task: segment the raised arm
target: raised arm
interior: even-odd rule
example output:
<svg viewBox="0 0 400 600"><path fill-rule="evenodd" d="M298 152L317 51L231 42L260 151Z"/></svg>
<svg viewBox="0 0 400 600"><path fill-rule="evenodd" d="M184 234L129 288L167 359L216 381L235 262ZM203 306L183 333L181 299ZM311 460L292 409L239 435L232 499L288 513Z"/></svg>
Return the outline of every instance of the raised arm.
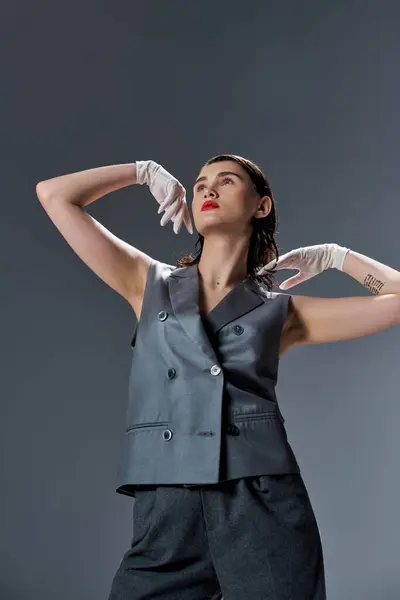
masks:
<svg viewBox="0 0 400 600"><path fill-rule="evenodd" d="M89 268L101 279L128 301L139 318L148 269L151 259L148 255L117 237L84 210L86 206L105 195L118 189L138 183L147 183L153 195L160 204L159 212L166 210L161 221L162 226L170 220L174 222L174 232L178 232L183 221L189 229L191 225L185 197L185 190L177 180L158 164L151 161L140 161L132 163L104 166L69 174L39 182L36 187L37 196L49 217L70 246Z"/></svg>
<svg viewBox="0 0 400 600"><path fill-rule="evenodd" d="M373 293L375 297L318 298L307 296L291 296L292 311L291 316L292 327L295 331L293 345L331 342L352 339L375 333L400 323L400 272L369 257L333 244L325 244L295 250L282 257L279 268L298 268L301 272L280 285L283 289L287 289L297 282L304 281L330 267L336 267L353 277Z"/></svg>

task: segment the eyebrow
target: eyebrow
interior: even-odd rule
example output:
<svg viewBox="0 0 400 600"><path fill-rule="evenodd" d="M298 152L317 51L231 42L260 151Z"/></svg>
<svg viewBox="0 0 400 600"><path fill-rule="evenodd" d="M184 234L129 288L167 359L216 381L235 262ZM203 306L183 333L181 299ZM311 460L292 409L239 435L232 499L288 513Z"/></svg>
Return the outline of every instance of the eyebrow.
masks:
<svg viewBox="0 0 400 600"><path fill-rule="evenodd" d="M229 171L224 171L217 174L217 177L220 177L228 175L233 175L237 177L242 180L243 180L243 177L237 173ZM199 182L207 179L207 176L201 176L195 181L194 186L195 187Z"/></svg>

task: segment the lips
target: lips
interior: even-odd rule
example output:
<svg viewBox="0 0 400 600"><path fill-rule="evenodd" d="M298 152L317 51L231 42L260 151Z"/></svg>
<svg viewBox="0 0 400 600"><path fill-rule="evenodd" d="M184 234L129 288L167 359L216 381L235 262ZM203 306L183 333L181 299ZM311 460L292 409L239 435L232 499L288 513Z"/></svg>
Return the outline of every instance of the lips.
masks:
<svg viewBox="0 0 400 600"><path fill-rule="evenodd" d="M216 209L214 208L219 208L219 205L214 201L207 201L205 202L204 202L201 209L202 211Z"/></svg>

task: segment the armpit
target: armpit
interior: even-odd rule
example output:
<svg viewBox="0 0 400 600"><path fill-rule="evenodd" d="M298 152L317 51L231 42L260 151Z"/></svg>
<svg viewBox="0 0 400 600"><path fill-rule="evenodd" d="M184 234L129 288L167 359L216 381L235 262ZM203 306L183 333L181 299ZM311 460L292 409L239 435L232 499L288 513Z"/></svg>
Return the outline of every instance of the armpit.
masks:
<svg viewBox="0 0 400 600"><path fill-rule="evenodd" d="M286 319L282 328L280 344L280 356L289 349L294 346L301 343L305 338L305 332L303 323L295 309L291 297L289 301Z"/></svg>

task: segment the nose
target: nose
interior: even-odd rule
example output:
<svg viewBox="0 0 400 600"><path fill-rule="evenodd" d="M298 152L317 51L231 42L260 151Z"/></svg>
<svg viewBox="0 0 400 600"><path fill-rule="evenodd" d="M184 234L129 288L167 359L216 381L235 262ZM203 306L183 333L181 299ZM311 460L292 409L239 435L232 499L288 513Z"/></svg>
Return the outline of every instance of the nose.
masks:
<svg viewBox="0 0 400 600"><path fill-rule="evenodd" d="M214 189L210 188L206 188L204 192L204 197L207 198L214 198L218 195L217 194Z"/></svg>

